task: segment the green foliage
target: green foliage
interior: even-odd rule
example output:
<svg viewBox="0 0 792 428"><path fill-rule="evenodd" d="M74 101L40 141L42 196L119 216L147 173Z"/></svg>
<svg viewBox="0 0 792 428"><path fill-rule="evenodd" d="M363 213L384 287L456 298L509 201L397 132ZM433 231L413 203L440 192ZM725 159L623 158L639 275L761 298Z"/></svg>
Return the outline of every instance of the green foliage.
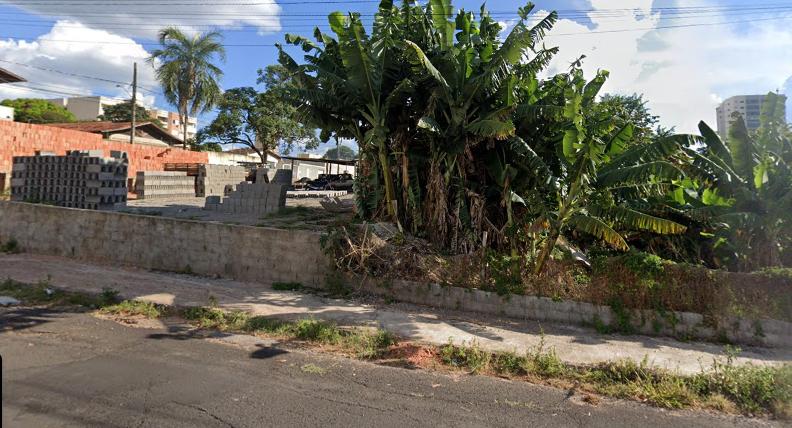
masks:
<svg viewBox="0 0 792 428"><path fill-rule="evenodd" d="M168 27L159 32L159 40L161 48L152 51L149 61L155 68L155 72L166 99L177 108L182 126L184 147L187 148L187 116L195 116L211 109L218 103L222 95L219 82L223 74L222 70L213 62L218 59L225 62L225 50L221 41L222 35L218 32L211 32L190 36L175 27Z"/></svg>
<svg viewBox="0 0 792 428"><path fill-rule="evenodd" d="M152 319L160 318L168 312L165 307L149 302L133 300L126 300L113 305L102 307L101 312L109 314L125 316L143 316Z"/></svg>
<svg viewBox="0 0 792 428"><path fill-rule="evenodd" d="M296 107L286 100L286 87L289 81L281 81L286 77L279 77L283 72L279 66L268 66L266 70L261 72L261 79L267 86L264 92L257 92L253 87L245 87L230 89L225 92L218 102L218 113L214 120L199 133L199 140L203 145L212 142L224 145L244 146L253 150L260 156L262 164L267 162L267 151L277 151L280 145L282 152L288 154L296 145L310 150L318 145L314 130L296 120Z"/></svg>
<svg viewBox="0 0 792 428"><path fill-rule="evenodd" d="M0 246L0 253L16 254L21 252L21 249L16 239L12 237L7 241Z"/></svg>
<svg viewBox="0 0 792 428"><path fill-rule="evenodd" d="M126 100L118 104L103 106L103 114L98 117L99 120L117 122L131 122L132 118L132 105L131 100ZM151 116L150 112L144 107L137 104L135 109L136 123L150 122L161 128L165 127L159 119Z"/></svg>
<svg viewBox="0 0 792 428"><path fill-rule="evenodd" d="M792 370L792 366L784 366L780 368L748 365L736 366L733 361L740 349L728 348L725 361L714 360L712 372L701 373L691 378L687 382L691 389L700 395L706 396L718 394L726 397L732 401L744 412L756 414L768 410L781 410L788 407L792 401Z"/></svg>
<svg viewBox="0 0 792 428"><path fill-rule="evenodd" d="M55 288L49 283L49 279L40 281L36 284L27 284L8 279L0 283L0 295L4 295L16 298L26 305L61 307L75 306L76 307L96 309L115 304L117 293L106 288L102 293L98 295L66 291Z"/></svg>
<svg viewBox="0 0 792 428"><path fill-rule="evenodd" d="M298 282L273 282L272 285L273 290L282 291L294 291L299 290L303 288L302 284Z"/></svg>
<svg viewBox="0 0 792 428"><path fill-rule="evenodd" d="M0 105L13 108L14 110L14 120L18 122L40 124L77 122L76 117L64 107L56 105L46 100L42 99L18 98L20 99L7 99L0 102Z"/></svg>
<svg viewBox="0 0 792 428"><path fill-rule="evenodd" d="M329 149L324 155L324 158L329 159L335 159L352 160L357 157L357 152L353 149L347 146L343 145L339 145L338 149L334 148Z"/></svg>
<svg viewBox="0 0 792 428"><path fill-rule="evenodd" d="M468 346L457 346L449 343L442 346L439 351L442 361L446 364L456 367L465 369L472 373L477 373L486 369L490 361L491 353L482 349L476 342Z"/></svg>
<svg viewBox="0 0 792 428"><path fill-rule="evenodd" d="M738 115L732 118L729 135L725 142L703 122L699 124L704 145L696 155L695 165L711 175L711 180L699 189L704 203L713 217L721 225L715 232L720 239L716 241L715 248L723 264L732 269L746 271L767 267L781 267L784 253L792 250L792 223L788 214L792 206L792 152L792 141L781 107L785 98L772 92L766 95L760 118L760 128L754 133L750 133L746 128L742 117Z"/></svg>
<svg viewBox="0 0 792 428"><path fill-rule="evenodd" d="M493 289L498 295L505 296L513 294L523 294L525 286L522 275L522 271L525 261L523 257L517 256L505 256L493 251L487 251L487 257L486 264L487 272L493 284Z"/></svg>

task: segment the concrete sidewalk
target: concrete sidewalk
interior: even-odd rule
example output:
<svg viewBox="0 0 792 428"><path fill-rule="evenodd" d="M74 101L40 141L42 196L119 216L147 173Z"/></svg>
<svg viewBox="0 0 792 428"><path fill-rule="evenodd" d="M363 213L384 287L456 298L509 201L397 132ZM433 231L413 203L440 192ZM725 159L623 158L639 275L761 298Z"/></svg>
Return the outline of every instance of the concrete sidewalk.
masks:
<svg viewBox="0 0 792 428"><path fill-rule="evenodd" d="M629 358L637 361L646 357L653 366L690 373L709 367L714 359L723 355L723 346L719 344L682 342L667 338L599 334L592 329L525 321L509 320L403 304L369 304L345 300L325 298L310 294L272 290L270 285L115 267L87 263L63 258L26 254L0 255L0 277L30 283L48 279L53 286L74 291L99 292L106 287L119 291L122 298L146 300L162 304L186 306L206 305L213 296L222 308L245 310L256 315L266 315L290 319L312 316L318 319L330 320L344 326L377 326L408 340L438 345L451 341L457 344L476 342L482 347L495 351L514 351L521 353L536 349L543 339L545 349L554 349L563 361L575 364L586 364ZM744 347L737 363L780 364L792 361L792 350Z"/></svg>

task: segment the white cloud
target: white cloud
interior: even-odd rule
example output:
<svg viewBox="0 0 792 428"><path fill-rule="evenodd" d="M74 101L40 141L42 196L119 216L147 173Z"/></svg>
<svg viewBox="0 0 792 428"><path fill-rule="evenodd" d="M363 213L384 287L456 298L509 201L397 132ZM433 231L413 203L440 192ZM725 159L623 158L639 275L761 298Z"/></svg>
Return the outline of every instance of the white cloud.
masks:
<svg viewBox="0 0 792 428"><path fill-rule="evenodd" d="M792 32L783 26L785 21L763 21L755 24L717 25L670 29L653 29L659 26L699 23L726 22L747 19L720 15L682 19L676 21L660 20L660 12L651 13L651 0L632 1L592 0L592 9L640 8L643 12L626 14L616 19L595 13L589 15L593 25L588 27L570 20L560 20L547 40L548 46L560 46L560 52L547 72L554 73L564 71L580 54L585 54L584 69L589 77L599 69L609 70L612 75L601 93L644 93L653 113L659 115L664 126L676 126L678 132L695 132L699 119L715 125L715 108L719 101L733 95L752 93L763 93L781 88L792 73ZM677 7L705 6L699 1L679 1ZM629 28L650 28L642 31L603 33L596 33ZM567 33L583 33L578 35L560 35Z"/></svg>
<svg viewBox="0 0 792 428"><path fill-rule="evenodd" d="M70 94L81 95L97 94L128 98L128 93L114 83L61 74L43 69L57 70L122 82L132 82L132 62L138 62L138 80L141 88L158 89L152 67L146 63L147 53L143 46L126 37L118 36L102 30L91 29L70 21L58 21L50 31L31 42L16 40L0 40L0 67L10 70L26 79L28 84L0 84L0 99L25 97L48 98L66 97ZM141 89L139 96L149 104L154 102L154 94Z"/></svg>
<svg viewBox="0 0 792 428"><path fill-rule="evenodd" d="M91 27L103 29L132 37L155 38L159 29L168 26L175 26L189 32L205 31L211 27L224 28L251 26L258 28L260 34L276 32L281 30L279 15L282 8L275 2L260 2L243 6L228 4L224 5L211 2L186 6L177 2L170 6L166 0L160 4L142 4L136 5L134 1L115 4L109 0L86 7L86 1L64 2L37 2L30 4L23 0L0 0L0 4L8 4L13 5L27 12L42 16L50 16L81 22Z"/></svg>

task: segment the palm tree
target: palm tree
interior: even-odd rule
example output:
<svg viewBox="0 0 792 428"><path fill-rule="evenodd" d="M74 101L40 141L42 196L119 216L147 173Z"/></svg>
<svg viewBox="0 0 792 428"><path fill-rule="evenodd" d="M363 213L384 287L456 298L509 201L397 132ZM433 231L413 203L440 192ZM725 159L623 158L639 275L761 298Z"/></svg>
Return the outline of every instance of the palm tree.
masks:
<svg viewBox="0 0 792 428"><path fill-rule="evenodd" d="M216 59L225 60L225 50L221 42L221 36L219 32L199 33L191 37L176 28L171 27L162 30L159 34L159 41L163 48L153 51L148 61L155 66L157 76L167 100L177 107L183 133L184 148L187 149L187 135L188 117L207 111L217 104L223 93L218 83L224 72L212 62Z"/></svg>

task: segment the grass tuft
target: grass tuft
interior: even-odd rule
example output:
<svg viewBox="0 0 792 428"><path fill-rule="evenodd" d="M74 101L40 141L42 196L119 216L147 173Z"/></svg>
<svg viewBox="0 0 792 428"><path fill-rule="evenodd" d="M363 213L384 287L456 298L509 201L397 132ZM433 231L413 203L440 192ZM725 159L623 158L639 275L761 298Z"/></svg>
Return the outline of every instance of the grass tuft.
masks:
<svg viewBox="0 0 792 428"><path fill-rule="evenodd" d="M272 285L272 289L278 291L294 291L299 290L303 288L302 284L298 282L273 282Z"/></svg>
<svg viewBox="0 0 792 428"><path fill-rule="evenodd" d="M472 373L478 373L484 370L488 367L492 354L484 350L475 342L468 346L457 346L450 343L442 346L439 353L442 360L445 364L455 367L465 369Z"/></svg>
<svg viewBox="0 0 792 428"><path fill-rule="evenodd" d="M128 316L142 316L153 319L159 318L165 315L167 311L165 307L149 302L133 300L126 300L119 303L101 308L101 312L108 314Z"/></svg>

